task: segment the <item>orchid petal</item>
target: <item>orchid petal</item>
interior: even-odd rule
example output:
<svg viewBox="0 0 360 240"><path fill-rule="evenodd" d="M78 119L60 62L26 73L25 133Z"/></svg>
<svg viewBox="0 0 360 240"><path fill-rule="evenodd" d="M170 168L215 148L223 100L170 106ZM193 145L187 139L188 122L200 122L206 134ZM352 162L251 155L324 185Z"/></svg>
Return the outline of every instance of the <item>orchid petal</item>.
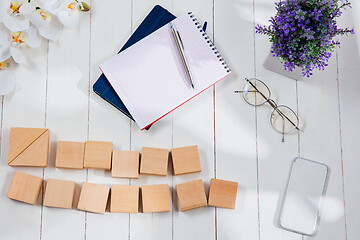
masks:
<svg viewBox="0 0 360 240"><path fill-rule="evenodd" d="M36 10L35 6L27 2L23 2L22 5L19 10L20 13L26 15L24 14L29 14Z"/></svg>
<svg viewBox="0 0 360 240"><path fill-rule="evenodd" d="M5 61L11 57L10 48L0 48L0 62L1 62Z"/></svg>
<svg viewBox="0 0 360 240"><path fill-rule="evenodd" d="M15 89L16 85L16 83L14 75L10 71L6 70L2 70L1 72L0 70L0 95L5 95L11 92Z"/></svg>
<svg viewBox="0 0 360 240"><path fill-rule="evenodd" d="M53 14L57 14L60 10L62 5L59 0L40 0L37 2L39 2L42 8L49 12Z"/></svg>
<svg viewBox="0 0 360 240"><path fill-rule="evenodd" d="M0 23L4 22L3 21L3 18L1 13L0 15Z"/></svg>
<svg viewBox="0 0 360 240"><path fill-rule="evenodd" d="M29 28L29 21L25 16L21 15L15 16L11 16L7 14L3 14L3 22L4 24L10 31L15 32L23 31Z"/></svg>
<svg viewBox="0 0 360 240"><path fill-rule="evenodd" d="M78 26L79 22L79 14L67 11L61 11L58 15L58 17L60 21L65 27L70 28L74 28Z"/></svg>
<svg viewBox="0 0 360 240"><path fill-rule="evenodd" d="M39 28L44 26L45 22L46 24L45 20L41 17L41 15L35 12L33 12L29 14L26 14L26 16L32 24Z"/></svg>
<svg viewBox="0 0 360 240"><path fill-rule="evenodd" d="M27 61L24 55L20 49L16 47L11 47L10 50L10 52L15 62L19 63L17 64L22 64L27 65Z"/></svg>
<svg viewBox="0 0 360 240"><path fill-rule="evenodd" d="M40 34L39 36L38 31L32 24L27 31L25 33L25 39L26 43L29 47L34 48L38 47L40 45L41 41Z"/></svg>
<svg viewBox="0 0 360 240"><path fill-rule="evenodd" d="M6 60L11 57L10 50L10 42L9 40L4 33L0 32L0 62L2 62Z"/></svg>
<svg viewBox="0 0 360 240"><path fill-rule="evenodd" d="M39 28L39 31L40 35L47 39L54 41L56 41L60 38L62 29L62 25L58 19L54 17L50 23L44 25L43 27Z"/></svg>

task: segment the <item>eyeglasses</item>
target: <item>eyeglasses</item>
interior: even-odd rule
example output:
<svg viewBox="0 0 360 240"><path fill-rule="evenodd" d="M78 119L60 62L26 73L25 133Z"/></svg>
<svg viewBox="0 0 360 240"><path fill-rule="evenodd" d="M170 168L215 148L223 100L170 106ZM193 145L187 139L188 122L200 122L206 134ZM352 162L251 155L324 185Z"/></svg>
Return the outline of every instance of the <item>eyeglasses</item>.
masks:
<svg viewBox="0 0 360 240"><path fill-rule="evenodd" d="M266 84L260 80L253 78L249 79L245 78L246 82L244 86L242 91L235 91L235 93L242 93L244 100L249 104L253 106L259 106L267 103L274 109L270 116L270 122L273 128L277 131L282 134L282 142L284 142L284 135L289 134L299 129L299 119L295 112L288 107L284 105L277 105L274 100L270 99L270 91Z"/></svg>

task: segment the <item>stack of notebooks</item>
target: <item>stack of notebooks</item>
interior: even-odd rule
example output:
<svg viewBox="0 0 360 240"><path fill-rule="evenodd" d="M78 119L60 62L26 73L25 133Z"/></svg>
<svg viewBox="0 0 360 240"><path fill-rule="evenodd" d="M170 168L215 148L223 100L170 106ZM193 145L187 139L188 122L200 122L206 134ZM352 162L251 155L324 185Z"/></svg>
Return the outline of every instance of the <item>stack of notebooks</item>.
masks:
<svg viewBox="0 0 360 240"><path fill-rule="evenodd" d="M162 7L155 6L117 55L100 65L103 73L93 87L94 91L103 98L115 106L127 116L136 122L141 129L148 129L152 124L216 83L231 73L231 71L192 13L189 12L177 18ZM175 25L180 35L183 47L193 78L194 88L191 87L185 71L174 39L171 30L169 21Z"/></svg>

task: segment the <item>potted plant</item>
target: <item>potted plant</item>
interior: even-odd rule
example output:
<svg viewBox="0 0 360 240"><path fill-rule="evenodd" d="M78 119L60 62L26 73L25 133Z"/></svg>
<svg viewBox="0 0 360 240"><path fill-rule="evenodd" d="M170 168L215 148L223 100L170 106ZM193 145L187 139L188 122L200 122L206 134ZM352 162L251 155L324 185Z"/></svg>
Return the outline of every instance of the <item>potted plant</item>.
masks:
<svg viewBox="0 0 360 240"><path fill-rule="evenodd" d="M280 60L285 70L292 72L294 69L301 72L303 76L310 77L314 69L324 70L335 47L341 44L333 38L338 35L354 34L354 30L346 28L342 29L337 27L336 19L341 16L343 8L351 7L349 0L338 1L340 0L281 0L275 4L277 12L274 17L271 17L269 26L256 25L256 33L267 35L272 43L271 51L272 55Z"/></svg>

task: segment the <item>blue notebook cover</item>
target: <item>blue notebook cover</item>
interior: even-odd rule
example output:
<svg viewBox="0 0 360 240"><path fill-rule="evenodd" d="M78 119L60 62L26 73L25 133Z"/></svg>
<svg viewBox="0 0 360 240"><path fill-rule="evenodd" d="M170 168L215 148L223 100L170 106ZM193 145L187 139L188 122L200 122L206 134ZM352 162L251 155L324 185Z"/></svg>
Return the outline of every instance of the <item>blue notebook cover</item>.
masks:
<svg viewBox="0 0 360 240"><path fill-rule="evenodd" d="M165 9L158 5L156 5L146 17L140 25L128 40L119 52L119 53L150 34L176 18L176 17ZM107 101L131 119L133 120L131 115L106 78L103 73L98 79L93 86L93 91L101 97Z"/></svg>

